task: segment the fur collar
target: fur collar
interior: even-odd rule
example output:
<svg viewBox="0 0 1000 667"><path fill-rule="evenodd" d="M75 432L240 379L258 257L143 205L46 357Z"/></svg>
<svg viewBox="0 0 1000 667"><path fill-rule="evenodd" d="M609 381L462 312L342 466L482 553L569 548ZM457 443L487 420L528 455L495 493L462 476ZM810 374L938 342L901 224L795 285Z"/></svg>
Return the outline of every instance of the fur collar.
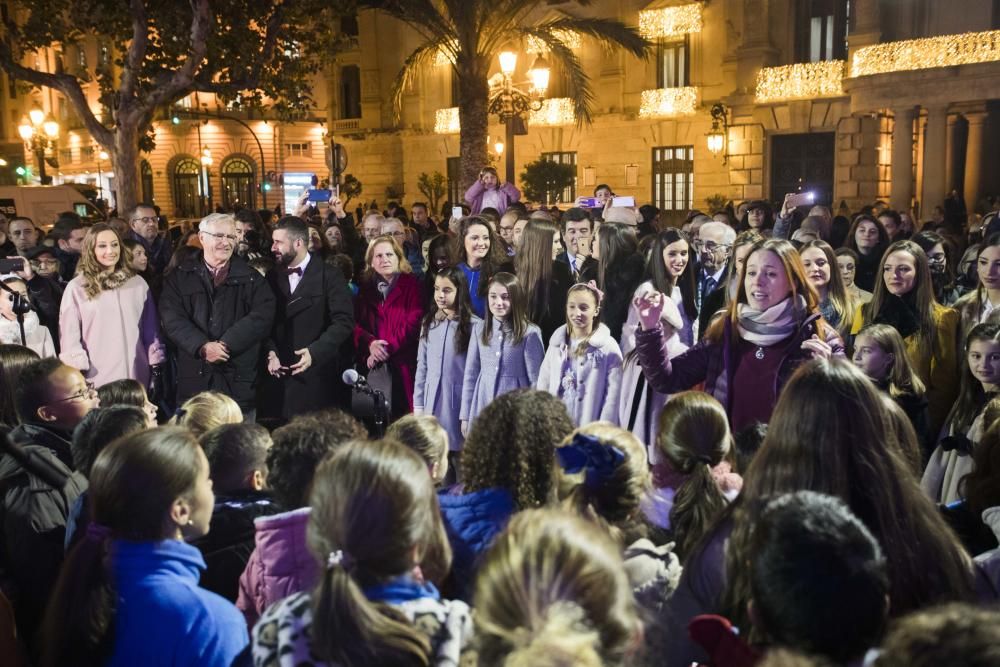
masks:
<svg viewBox="0 0 1000 667"><path fill-rule="evenodd" d="M108 273L101 272L92 282L89 278L85 286L85 292L89 298L94 299L103 291L111 291L122 286L135 275L131 269L125 268Z"/></svg>
<svg viewBox="0 0 1000 667"><path fill-rule="evenodd" d="M604 323L599 323L588 343L590 347L601 349L613 341L610 330ZM570 343L568 334L567 325L563 324L553 334L550 340L550 345L564 348L568 348Z"/></svg>

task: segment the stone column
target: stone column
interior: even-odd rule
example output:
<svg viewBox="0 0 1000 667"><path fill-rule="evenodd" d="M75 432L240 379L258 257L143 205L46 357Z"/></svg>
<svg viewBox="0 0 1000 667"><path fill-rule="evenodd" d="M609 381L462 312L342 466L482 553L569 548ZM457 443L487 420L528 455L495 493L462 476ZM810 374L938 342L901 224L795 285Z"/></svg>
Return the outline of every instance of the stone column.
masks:
<svg viewBox="0 0 1000 667"><path fill-rule="evenodd" d="M984 125L987 115L986 111L977 111L964 114L968 123L968 131L965 166L964 189L963 194L967 210L971 213L974 211L981 193L983 143Z"/></svg>
<svg viewBox="0 0 1000 667"><path fill-rule="evenodd" d="M950 193L957 188L956 151L957 144L956 137L956 124L959 118L959 114L948 114L947 118L946 141L945 164L945 185L946 193Z"/></svg>
<svg viewBox="0 0 1000 667"><path fill-rule="evenodd" d="M892 141L890 202L893 209L900 211L906 211L910 210L913 193L913 123L917 110L913 107L901 107L894 110L894 123Z"/></svg>
<svg viewBox="0 0 1000 667"><path fill-rule="evenodd" d="M936 206L942 205L946 194L945 185L945 169L947 134L947 105L937 105L927 107L927 122L923 158L924 167L923 174L923 186L921 198L921 211L924 216Z"/></svg>

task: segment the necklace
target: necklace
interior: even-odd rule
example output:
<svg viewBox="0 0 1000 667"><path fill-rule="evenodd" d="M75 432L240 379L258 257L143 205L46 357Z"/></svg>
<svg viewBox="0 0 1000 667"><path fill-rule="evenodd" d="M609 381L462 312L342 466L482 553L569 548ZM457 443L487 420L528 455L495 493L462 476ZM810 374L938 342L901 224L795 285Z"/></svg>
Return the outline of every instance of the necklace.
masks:
<svg viewBox="0 0 1000 667"><path fill-rule="evenodd" d="M763 360L765 356L765 352L763 346L758 346L758 347L754 355L756 359L761 360Z"/></svg>

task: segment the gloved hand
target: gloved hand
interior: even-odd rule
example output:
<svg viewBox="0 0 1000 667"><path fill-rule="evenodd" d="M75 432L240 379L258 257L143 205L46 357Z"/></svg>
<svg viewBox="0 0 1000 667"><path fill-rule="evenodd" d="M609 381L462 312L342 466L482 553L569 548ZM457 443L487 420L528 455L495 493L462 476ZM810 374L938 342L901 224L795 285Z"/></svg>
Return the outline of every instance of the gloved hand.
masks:
<svg viewBox="0 0 1000 667"><path fill-rule="evenodd" d="M164 387L164 368L163 364L158 364L151 367L151 373L148 391L148 400L155 405L159 405L163 397Z"/></svg>

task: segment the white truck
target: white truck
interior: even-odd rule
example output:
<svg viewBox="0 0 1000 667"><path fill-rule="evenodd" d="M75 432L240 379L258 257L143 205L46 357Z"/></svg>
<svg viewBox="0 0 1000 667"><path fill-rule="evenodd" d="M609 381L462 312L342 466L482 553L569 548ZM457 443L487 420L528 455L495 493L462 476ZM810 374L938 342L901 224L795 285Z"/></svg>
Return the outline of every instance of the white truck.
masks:
<svg viewBox="0 0 1000 667"><path fill-rule="evenodd" d="M69 211L78 213L86 224L105 220L103 213L75 188L67 186L0 186L0 211L8 220L17 216L24 216L32 219L36 226L46 230L51 227L59 213Z"/></svg>

